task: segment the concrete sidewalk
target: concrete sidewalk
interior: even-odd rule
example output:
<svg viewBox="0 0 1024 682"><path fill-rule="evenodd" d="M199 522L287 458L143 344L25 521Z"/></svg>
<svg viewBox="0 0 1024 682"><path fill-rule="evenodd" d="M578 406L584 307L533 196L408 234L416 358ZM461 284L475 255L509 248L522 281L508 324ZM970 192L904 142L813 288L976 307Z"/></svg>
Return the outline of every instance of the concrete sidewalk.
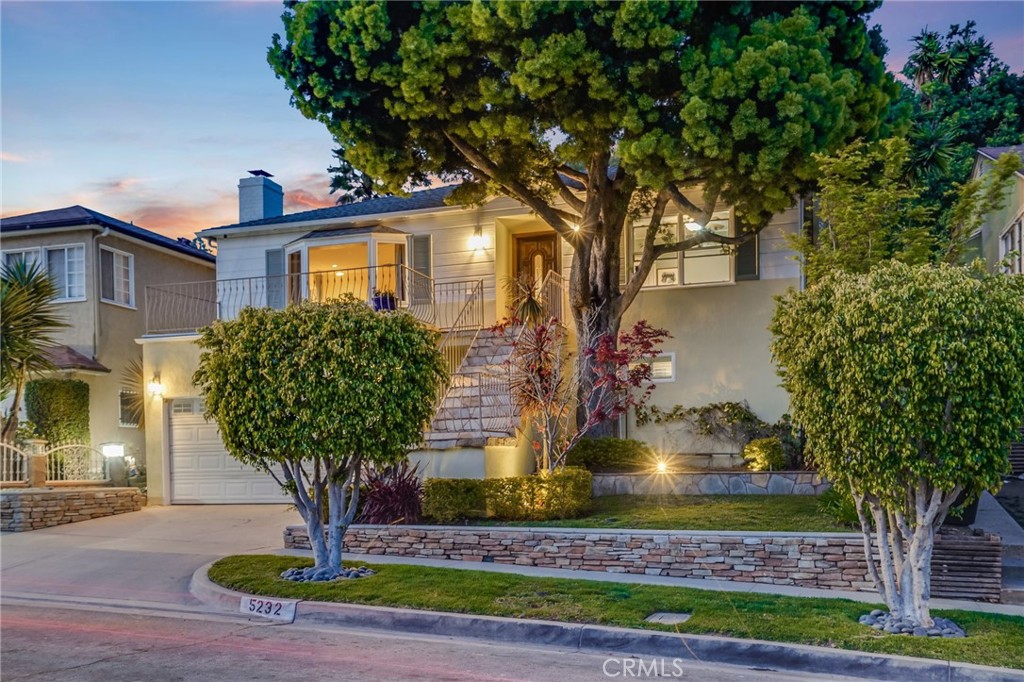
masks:
<svg viewBox="0 0 1024 682"><path fill-rule="evenodd" d="M793 586L646 575L642 574L613 573L545 568L507 564L412 558L383 555L370 555L347 552L343 555L346 561L358 561L374 564L406 565L523 575L531 577L568 579L615 583L656 585L742 593L773 594L786 596L846 599L866 603L877 604L881 601L876 593L816 589ZM1020 606L934 598L929 601L934 609L956 609L1019 616L1024 617L1024 606ZM312 552L307 550L278 550L276 554L301 557L312 557Z"/></svg>

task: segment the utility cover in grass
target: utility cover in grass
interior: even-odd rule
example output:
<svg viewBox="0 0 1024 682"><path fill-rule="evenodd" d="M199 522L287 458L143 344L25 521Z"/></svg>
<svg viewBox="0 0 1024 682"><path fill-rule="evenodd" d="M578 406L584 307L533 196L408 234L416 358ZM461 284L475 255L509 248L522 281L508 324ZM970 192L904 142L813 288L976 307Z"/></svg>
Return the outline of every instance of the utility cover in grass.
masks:
<svg viewBox="0 0 1024 682"><path fill-rule="evenodd" d="M646 622L670 625L680 624L689 620L692 614L684 613L657 612L653 614L645 619Z"/></svg>

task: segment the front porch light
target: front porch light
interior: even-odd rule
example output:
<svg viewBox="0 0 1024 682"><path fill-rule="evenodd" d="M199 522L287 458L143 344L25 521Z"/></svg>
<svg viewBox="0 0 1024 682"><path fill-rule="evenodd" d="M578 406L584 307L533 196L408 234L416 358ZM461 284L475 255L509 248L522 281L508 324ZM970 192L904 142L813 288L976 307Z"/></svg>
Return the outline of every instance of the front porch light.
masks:
<svg viewBox="0 0 1024 682"><path fill-rule="evenodd" d="M481 226L475 226L473 235L470 238L468 243L470 250L477 251L486 248L487 243L486 238L483 234Z"/></svg>
<svg viewBox="0 0 1024 682"><path fill-rule="evenodd" d="M125 447L123 443L110 442L112 443L107 443L101 444L101 451L104 457L109 458L124 457Z"/></svg>
<svg viewBox="0 0 1024 682"><path fill-rule="evenodd" d="M159 373L155 373L150 381L147 385L147 389L150 395L157 398L162 396L165 391L165 386L162 384Z"/></svg>

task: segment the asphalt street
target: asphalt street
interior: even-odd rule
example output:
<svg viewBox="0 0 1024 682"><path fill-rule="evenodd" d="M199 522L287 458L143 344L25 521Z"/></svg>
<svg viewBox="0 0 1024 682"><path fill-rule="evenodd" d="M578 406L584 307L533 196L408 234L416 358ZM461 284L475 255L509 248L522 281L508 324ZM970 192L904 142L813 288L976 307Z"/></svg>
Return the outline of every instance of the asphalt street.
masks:
<svg viewBox="0 0 1024 682"><path fill-rule="evenodd" d="M629 659L548 648L513 647L449 638L393 635L382 632L272 624L224 615L189 613L164 614L137 609L55 606L23 603L16 599L4 601L0 645L0 675L4 681L35 680L51 682L217 682L346 680L372 682L408 680L495 682L534 681L570 682L635 679L674 679L707 682L809 682L822 676L772 673L762 670L647 658Z"/></svg>

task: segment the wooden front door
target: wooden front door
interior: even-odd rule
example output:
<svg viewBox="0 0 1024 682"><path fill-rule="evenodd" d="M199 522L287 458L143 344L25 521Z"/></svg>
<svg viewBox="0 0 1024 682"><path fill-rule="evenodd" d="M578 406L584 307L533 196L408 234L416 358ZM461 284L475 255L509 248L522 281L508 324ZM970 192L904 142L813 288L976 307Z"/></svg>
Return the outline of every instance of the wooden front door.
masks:
<svg viewBox="0 0 1024 682"><path fill-rule="evenodd" d="M515 276L522 286L529 287L538 292L548 271L553 270L559 272L559 251L558 236L553 232L541 234L518 236L514 238L515 242L513 270Z"/></svg>

